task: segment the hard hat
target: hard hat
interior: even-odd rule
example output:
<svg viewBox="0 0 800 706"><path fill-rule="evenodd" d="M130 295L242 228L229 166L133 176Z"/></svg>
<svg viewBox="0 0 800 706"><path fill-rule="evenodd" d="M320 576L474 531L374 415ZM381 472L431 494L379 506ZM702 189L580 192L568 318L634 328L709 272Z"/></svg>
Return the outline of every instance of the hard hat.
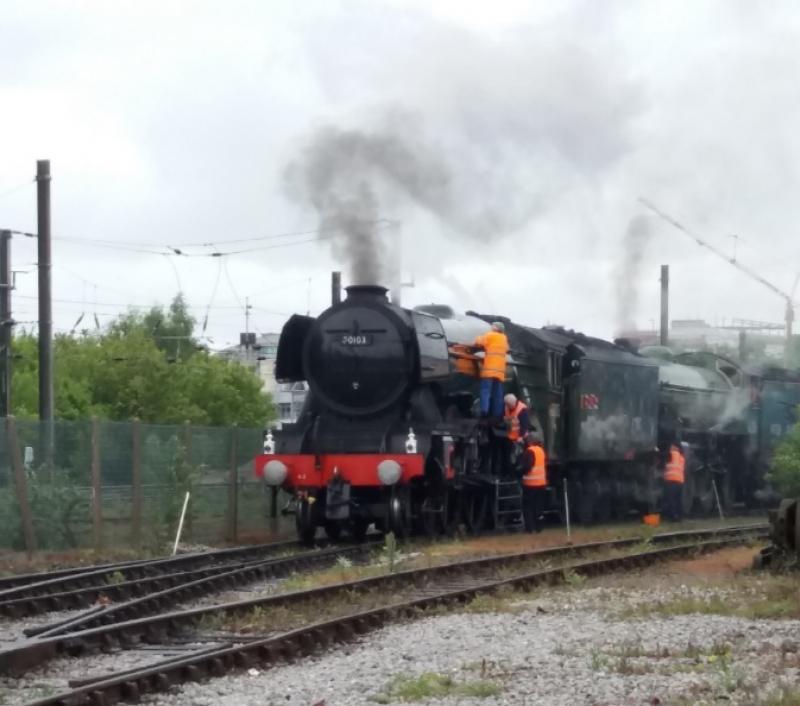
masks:
<svg viewBox="0 0 800 706"><path fill-rule="evenodd" d="M506 406L510 407L514 407L517 403L517 398L514 394L510 393L505 395L504 399Z"/></svg>

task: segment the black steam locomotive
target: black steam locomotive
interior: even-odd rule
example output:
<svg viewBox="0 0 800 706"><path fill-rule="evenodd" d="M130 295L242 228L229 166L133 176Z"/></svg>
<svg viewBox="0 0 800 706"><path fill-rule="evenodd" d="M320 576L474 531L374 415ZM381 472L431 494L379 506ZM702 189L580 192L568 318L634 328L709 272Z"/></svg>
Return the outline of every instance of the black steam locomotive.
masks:
<svg viewBox="0 0 800 706"><path fill-rule="evenodd" d="M334 539L344 531L360 538L371 524L402 536L413 531L439 535L462 523L470 531L508 524L519 518L519 487L508 474L504 427L481 420L477 414L478 360L471 343L496 320L504 321L510 346L506 387L529 406L532 425L548 452L549 510L587 523L651 511L660 503L660 461L671 443L682 443L687 451L687 481L684 487L684 509L701 511L769 498L762 479L775 435L775 404L767 404L778 382L779 398L800 400L800 378L784 373L747 372L731 361L708 353L673 357L659 349L639 352L623 342L612 343L559 328L527 328L498 315L457 314L447 306L424 306L409 310L390 303L382 286L348 286L346 299L315 318L295 315L283 327L275 374L280 382L307 381L311 390L299 419L268 439L263 456L256 458L256 472L269 485L283 487L295 497L298 535L309 541L320 526ZM791 414L781 419L781 434L794 422Z"/></svg>

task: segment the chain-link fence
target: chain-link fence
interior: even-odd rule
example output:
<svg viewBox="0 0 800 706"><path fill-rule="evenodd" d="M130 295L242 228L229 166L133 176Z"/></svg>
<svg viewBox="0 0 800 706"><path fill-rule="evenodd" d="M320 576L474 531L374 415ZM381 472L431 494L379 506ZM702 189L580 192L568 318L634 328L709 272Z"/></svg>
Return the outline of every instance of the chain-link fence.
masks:
<svg viewBox="0 0 800 706"><path fill-rule="evenodd" d="M161 551L174 538L186 493L190 497L182 537L184 543L219 544L282 534L288 529L278 514L286 499L272 496L272 492L253 477L253 460L263 447L261 429L206 427L189 425L157 425L132 422L85 421L45 423L7 418L0 425L0 547L19 549L64 549L78 547L129 547Z"/></svg>

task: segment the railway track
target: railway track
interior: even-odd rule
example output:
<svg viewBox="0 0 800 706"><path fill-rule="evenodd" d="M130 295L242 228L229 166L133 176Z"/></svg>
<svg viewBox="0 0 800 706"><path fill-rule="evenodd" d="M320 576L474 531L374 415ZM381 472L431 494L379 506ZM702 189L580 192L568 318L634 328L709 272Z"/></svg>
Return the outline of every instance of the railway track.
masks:
<svg viewBox="0 0 800 706"><path fill-rule="evenodd" d="M79 574L102 570L114 570L121 567L126 567L146 563L152 560L146 559L138 559L113 563L106 563L81 566L74 566L65 568L21 574L16 574L0 577L0 594L9 589L21 587L51 579L63 578Z"/></svg>
<svg viewBox="0 0 800 706"><path fill-rule="evenodd" d="M373 596L381 596L379 603L338 617L261 638L232 636L226 644L176 656L145 667L70 681L73 690L33 702L30 706L93 704L109 704L138 698L144 692L164 690L177 683L211 677L259 663L267 665L306 654L379 626L390 620L408 618L429 607L470 601L474 596L506 587L526 588L563 581L570 572L589 576L647 565L657 561L720 548L765 535L768 527L759 524L725 529L669 533L649 538L653 544L670 544L662 548L633 551L642 538L599 542L476 559L383 575L340 584L185 611L179 611L32 640L0 653L0 672L20 673L59 655L85 655L97 649L133 648L147 642L164 643L166 639L181 637L207 615L239 615L257 607L266 610L310 602L316 606L338 594L345 594L358 603L358 597L371 591ZM607 558L572 561L554 568L541 566L544 562L598 552L629 552Z"/></svg>
<svg viewBox="0 0 800 706"><path fill-rule="evenodd" d="M203 552L195 552L166 557L55 570L53 571L6 577L0 581L0 602L25 596L46 596L53 593L91 585L99 581L117 578L121 575L124 579L150 576L222 562L244 560L248 557L256 557L288 551L302 546L296 541L284 541L272 543L234 547Z"/></svg>
<svg viewBox="0 0 800 706"><path fill-rule="evenodd" d="M177 604L222 590L234 588L261 579L279 579L297 571L306 571L312 568L321 568L343 556L357 557L367 555L375 546L374 542L346 547L335 547L304 552L285 557L280 557L214 570L200 577L183 581L179 579L176 585L139 597L98 609L93 609L83 614L55 624L26 630L25 634L29 636L49 636L88 629L92 627L103 626L161 612ZM186 572L192 576L195 572Z"/></svg>
<svg viewBox="0 0 800 706"><path fill-rule="evenodd" d="M0 591L0 615L13 618L35 615L51 611L78 608L91 604L102 594L111 600L127 599L151 589L160 590L186 582L238 568L292 551L308 549L296 540L185 554L162 558L96 566L85 569L71 569L27 575L27 579L38 576L37 580L8 587ZM328 542L319 542L318 547L328 546Z"/></svg>

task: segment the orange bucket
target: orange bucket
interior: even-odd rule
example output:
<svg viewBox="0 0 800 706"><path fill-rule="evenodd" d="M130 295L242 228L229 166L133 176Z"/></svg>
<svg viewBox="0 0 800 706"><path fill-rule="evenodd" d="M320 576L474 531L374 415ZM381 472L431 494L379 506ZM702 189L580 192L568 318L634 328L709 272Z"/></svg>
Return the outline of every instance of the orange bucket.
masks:
<svg viewBox="0 0 800 706"><path fill-rule="evenodd" d="M643 524L654 527L660 525L660 514L656 513L651 514L643 515Z"/></svg>

